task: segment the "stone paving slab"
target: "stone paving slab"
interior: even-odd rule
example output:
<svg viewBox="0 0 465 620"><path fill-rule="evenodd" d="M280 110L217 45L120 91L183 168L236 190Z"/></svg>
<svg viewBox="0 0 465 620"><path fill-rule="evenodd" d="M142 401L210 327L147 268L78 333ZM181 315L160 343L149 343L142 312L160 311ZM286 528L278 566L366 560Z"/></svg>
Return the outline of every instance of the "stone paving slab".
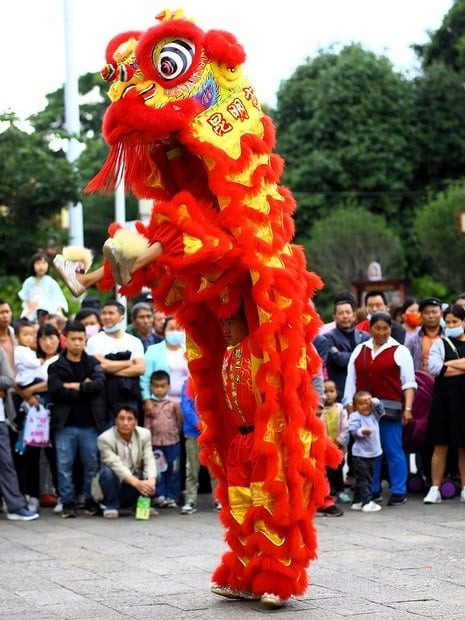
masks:
<svg viewBox="0 0 465 620"><path fill-rule="evenodd" d="M129 513L114 521L81 515L76 519L63 520L50 509L43 509L39 520L27 523L10 522L0 514L0 620L73 620L114 620L129 618L164 620L190 618L197 620L242 620L263 618L337 620L344 618L359 620L465 619L465 505L457 499L445 501L441 505L424 506L421 496L412 495L405 506L383 508L380 513L366 514L347 510L342 518L315 518L319 541L318 559L309 567L311 585L305 596L293 599L281 610L267 610L258 602L233 602L211 595L209 589L210 575L224 550L223 531L216 514L211 509L211 496L200 496L198 512L187 517L174 510L160 510L160 515L145 522L138 521Z"/></svg>

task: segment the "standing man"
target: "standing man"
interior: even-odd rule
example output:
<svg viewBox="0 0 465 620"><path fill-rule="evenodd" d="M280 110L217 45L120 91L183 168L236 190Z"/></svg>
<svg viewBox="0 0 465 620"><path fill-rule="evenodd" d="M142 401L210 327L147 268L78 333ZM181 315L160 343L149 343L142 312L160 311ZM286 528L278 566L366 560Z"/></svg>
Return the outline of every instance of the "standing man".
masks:
<svg viewBox="0 0 465 620"><path fill-rule="evenodd" d="M65 328L66 348L57 361L50 365L48 371L48 389L51 400L51 421L55 431L55 442L57 454L58 484L58 492L63 505L62 518L76 518L76 496L73 475L73 468L78 449L83 469L83 492L85 500L85 510L87 514L97 514L98 508L91 496L91 482L98 469L98 459L97 436L107 426L107 418L103 394L105 375L98 360L85 352L86 340L85 326L77 321L69 321Z"/></svg>
<svg viewBox="0 0 465 620"><path fill-rule="evenodd" d="M36 511L32 511L27 507L25 498L20 492L17 474L13 461L9 434L6 413L6 407L5 403L7 391L13 384L13 373L7 359L5 352L0 347L0 492L7 506L7 520L28 521L36 519L39 516Z"/></svg>
<svg viewBox="0 0 465 620"><path fill-rule="evenodd" d="M86 350L88 354L95 356L100 362L106 377L105 392L105 399L107 411L113 416L116 404L126 403L136 408L141 416L142 412L139 382L139 378L145 371L144 350L141 340L129 334L124 331L124 320L125 309L122 304L114 300L110 300L103 304L100 314L100 319L102 326L102 331L88 339Z"/></svg>
<svg viewBox="0 0 465 620"><path fill-rule="evenodd" d="M8 364L12 370L14 367L14 349L16 342L13 326L11 325L12 321L12 310L7 300L0 298L0 348L4 350Z"/></svg>
<svg viewBox="0 0 465 620"><path fill-rule="evenodd" d="M114 519L119 517L119 508L134 505L139 495L153 497L155 493L156 475L156 463L152 448L152 440L150 430L137 426L138 412L133 407L123 404L117 408L114 426L100 435L98 439L98 446L101 460L102 468L98 476L101 494L97 499L101 500L105 507L103 514L104 518Z"/></svg>
<svg viewBox="0 0 465 620"><path fill-rule="evenodd" d="M376 312L384 312L389 313L389 307L387 303L387 299L384 291L374 290L372 291L368 291L365 296L365 302L367 318L356 325L356 328L369 334L370 332L370 317ZM404 344L406 333L406 331L401 324L394 320L392 320L392 337L401 344Z"/></svg>
<svg viewBox="0 0 465 620"><path fill-rule="evenodd" d="M154 313L152 308L147 302L138 302L131 308L131 316L132 324L126 331L141 340L145 352L150 345L156 344L162 341L163 337L158 335L155 331L154 326Z"/></svg>
<svg viewBox="0 0 465 620"><path fill-rule="evenodd" d="M421 326L419 331L408 341L407 346L413 358L414 366L414 370L422 370L429 373L428 364L429 353L432 345L435 341L442 337L443 331L440 323L442 316L442 301L434 296L420 300L419 305L419 311L421 315Z"/></svg>
<svg viewBox="0 0 465 620"><path fill-rule="evenodd" d="M344 393L348 363L353 350L359 344L369 339L369 334L354 327L355 317L355 303L353 299L347 298L338 298L335 302L333 316L335 327L315 339L315 345L325 365L328 377L336 385L339 401ZM346 481L346 486L351 486L354 481L352 473L352 452L353 440L351 437L347 448L346 459L348 469Z"/></svg>

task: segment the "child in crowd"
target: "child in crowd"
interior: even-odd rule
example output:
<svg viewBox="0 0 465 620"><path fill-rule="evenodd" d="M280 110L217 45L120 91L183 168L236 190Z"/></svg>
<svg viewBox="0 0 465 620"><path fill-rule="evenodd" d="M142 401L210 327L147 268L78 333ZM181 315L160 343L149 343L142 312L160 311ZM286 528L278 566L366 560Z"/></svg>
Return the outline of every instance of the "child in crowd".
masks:
<svg viewBox="0 0 465 620"><path fill-rule="evenodd" d="M36 339L36 326L28 320L21 319L15 323L15 335L18 343L15 347L14 352L15 376L15 383L21 388L25 388L42 380L39 376L38 370L41 366L42 360L38 358L35 351Z"/></svg>
<svg viewBox="0 0 465 620"><path fill-rule="evenodd" d="M144 421L145 427L151 430L153 451L161 451L166 459L167 467L165 471L161 471L157 483L157 495L155 501L156 505L163 508L175 508L181 492L181 474L180 470L181 458L181 436L183 425L182 415L180 405L168 396L170 385L170 376L165 370L159 370L153 372L150 378L150 388L151 396L154 406L150 413L146 412Z"/></svg>
<svg viewBox="0 0 465 620"><path fill-rule="evenodd" d="M353 501L351 509L366 512L376 512L381 510L381 506L373 501L372 486L376 460L382 453L379 426L379 420L384 412L384 407L380 400L372 397L368 391L357 391L353 398L354 411L349 415L348 429L354 439L354 443L352 452L353 458L353 467L355 482L353 489Z"/></svg>
<svg viewBox="0 0 465 620"><path fill-rule="evenodd" d="M63 314L68 311L68 304L64 295L58 284L52 277L48 275L49 266L47 255L43 252L38 252L32 256L31 262L30 275L26 278L18 295L22 302L22 317L27 318L34 322L38 321L37 310L41 309L53 314Z"/></svg>
<svg viewBox="0 0 465 620"><path fill-rule="evenodd" d="M185 439L186 469L185 502L181 509L180 513L184 515L189 515L197 512L197 501L199 481L200 463L199 457L200 447L198 443L198 436L200 435L199 416L195 406L195 401L189 396L188 379L184 383L181 395L181 408L183 419L183 432ZM214 510L217 511L221 510L221 505L216 499L214 502ZM213 494L217 482L210 476Z"/></svg>
<svg viewBox="0 0 465 620"><path fill-rule="evenodd" d="M338 391L334 381L328 379L324 381L324 405L321 417L325 423L328 436L336 444L344 455L349 438L348 429L348 418L347 411L338 400ZM337 469L327 468L327 475L331 490L331 495L335 496L337 501L341 503L351 503L351 498L344 490L344 479L343 475L344 459Z"/></svg>

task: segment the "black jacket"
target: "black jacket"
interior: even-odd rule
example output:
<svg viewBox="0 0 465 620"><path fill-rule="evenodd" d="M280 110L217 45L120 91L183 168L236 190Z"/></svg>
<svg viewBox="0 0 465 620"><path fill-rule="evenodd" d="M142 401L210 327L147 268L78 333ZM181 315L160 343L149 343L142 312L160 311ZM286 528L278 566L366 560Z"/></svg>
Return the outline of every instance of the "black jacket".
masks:
<svg viewBox="0 0 465 620"><path fill-rule="evenodd" d="M106 410L104 396L105 375L99 361L95 357L83 352L81 360L86 368L86 375L91 381L80 382L80 391L65 388L63 384L78 381L73 372L73 366L66 357L66 350L60 356L57 361L50 365L48 369L48 389L51 401L51 420L53 428L60 429L65 426L72 405L85 401L90 401L90 406L98 431L105 429L109 422Z"/></svg>

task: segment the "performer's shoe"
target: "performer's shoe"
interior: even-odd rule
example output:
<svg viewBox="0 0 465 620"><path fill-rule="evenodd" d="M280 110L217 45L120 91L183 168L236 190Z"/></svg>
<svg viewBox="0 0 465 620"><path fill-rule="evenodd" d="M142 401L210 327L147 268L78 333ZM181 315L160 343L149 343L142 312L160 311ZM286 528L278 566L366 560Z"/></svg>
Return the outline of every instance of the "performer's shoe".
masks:
<svg viewBox="0 0 465 620"><path fill-rule="evenodd" d="M110 264L113 276L117 284L121 285L125 285L129 283L132 277L130 269L136 259L134 258L128 258L124 256L122 250L118 247L113 238L109 238L105 242L102 249L104 257L107 259Z"/></svg>
<svg viewBox="0 0 465 620"><path fill-rule="evenodd" d="M227 585L223 586L212 582L211 587L211 593L230 599L235 600L258 600L261 598L252 592L235 589Z"/></svg>
<svg viewBox="0 0 465 620"><path fill-rule="evenodd" d="M281 598L280 596L270 593L264 593L261 597L261 603L267 607L274 608L278 608L283 607L286 603L288 599Z"/></svg>
<svg viewBox="0 0 465 620"><path fill-rule="evenodd" d="M62 279L74 297L78 298L79 297L86 292L86 288L78 281L76 274L80 272L84 273L83 262L66 259L63 255L59 254L54 257L53 262L56 269Z"/></svg>

